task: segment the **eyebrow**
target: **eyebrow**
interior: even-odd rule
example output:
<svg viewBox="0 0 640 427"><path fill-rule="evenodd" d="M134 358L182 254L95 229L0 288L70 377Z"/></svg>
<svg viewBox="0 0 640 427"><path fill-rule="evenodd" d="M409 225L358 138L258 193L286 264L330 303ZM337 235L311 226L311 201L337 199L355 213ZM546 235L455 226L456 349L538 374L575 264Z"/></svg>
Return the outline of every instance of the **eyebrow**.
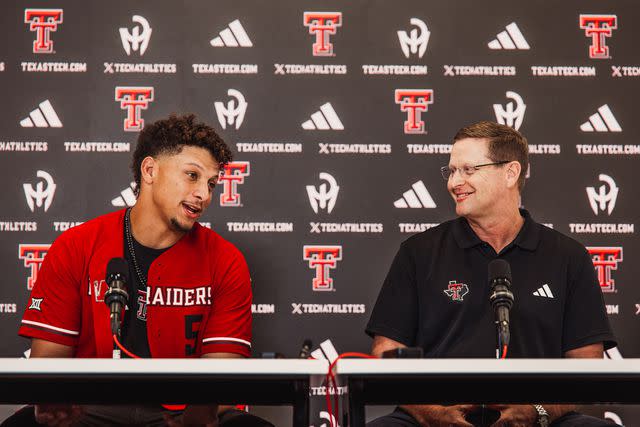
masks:
<svg viewBox="0 0 640 427"><path fill-rule="evenodd" d="M193 166L202 171L203 172L204 172L204 168L198 164L194 162L188 162L184 164L187 165ZM213 180L216 182L218 181L220 172L218 172L218 173L210 178L209 179L209 180Z"/></svg>
<svg viewBox="0 0 640 427"><path fill-rule="evenodd" d="M202 166L201 166L198 164L193 162L189 162L187 163L186 164L186 165L190 165L195 167L201 170L203 170Z"/></svg>

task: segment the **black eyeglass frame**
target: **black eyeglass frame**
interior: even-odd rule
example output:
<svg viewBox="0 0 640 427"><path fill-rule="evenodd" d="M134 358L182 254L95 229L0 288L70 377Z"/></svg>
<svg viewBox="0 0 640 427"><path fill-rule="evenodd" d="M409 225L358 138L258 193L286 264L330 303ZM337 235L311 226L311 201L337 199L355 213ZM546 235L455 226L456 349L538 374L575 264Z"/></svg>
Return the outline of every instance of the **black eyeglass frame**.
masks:
<svg viewBox="0 0 640 427"><path fill-rule="evenodd" d="M506 161L501 161L497 162L482 164L478 165L468 166L465 168L475 169L476 171L483 167L489 166L500 165L506 164L511 162L514 160L504 160ZM440 168L440 170L443 178L448 181L448 180L453 174L450 169L449 166L444 166ZM470 174L465 174L468 175Z"/></svg>

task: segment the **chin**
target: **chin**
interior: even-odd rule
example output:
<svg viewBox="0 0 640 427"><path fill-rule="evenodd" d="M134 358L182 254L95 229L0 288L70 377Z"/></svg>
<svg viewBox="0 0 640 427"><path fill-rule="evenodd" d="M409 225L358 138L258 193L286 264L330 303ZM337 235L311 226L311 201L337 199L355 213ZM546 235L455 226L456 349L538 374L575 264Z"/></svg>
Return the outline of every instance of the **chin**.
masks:
<svg viewBox="0 0 640 427"><path fill-rule="evenodd" d="M472 219L478 217L478 211L465 206L466 207L456 207L456 214L459 216Z"/></svg>
<svg viewBox="0 0 640 427"><path fill-rule="evenodd" d="M193 227L194 223L188 223L186 224L181 222L176 218L172 218L170 221L172 228L177 231L185 233L190 232Z"/></svg>
<svg viewBox="0 0 640 427"><path fill-rule="evenodd" d="M469 210L464 206L459 205L461 204L456 204L456 214L459 216L466 216L469 214Z"/></svg>

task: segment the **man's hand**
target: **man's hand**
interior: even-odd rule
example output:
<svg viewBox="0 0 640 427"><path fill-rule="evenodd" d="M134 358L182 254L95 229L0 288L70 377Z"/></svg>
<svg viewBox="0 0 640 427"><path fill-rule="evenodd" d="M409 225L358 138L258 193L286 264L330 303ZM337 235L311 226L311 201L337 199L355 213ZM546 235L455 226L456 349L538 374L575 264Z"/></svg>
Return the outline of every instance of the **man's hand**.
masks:
<svg viewBox="0 0 640 427"><path fill-rule="evenodd" d="M35 415L36 421L40 424L44 424L51 427L68 427L82 415L82 409L79 405L63 404L45 404L41 405L35 405Z"/></svg>
<svg viewBox="0 0 640 427"><path fill-rule="evenodd" d="M404 405L400 407L407 412L417 420L421 426L428 427L473 427L473 424L469 423L465 418L466 414L474 411L478 409L479 405L455 405L451 406L431 405Z"/></svg>
<svg viewBox="0 0 640 427"><path fill-rule="evenodd" d="M188 405L185 409L182 415L173 417L171 414L164 414L164 418L167 423L168 427L218 427L218 414L234 407L226 405L209 404L211 405ZM201 356L203 358L214 358L218 359L229 358L243 358L243 356L235 353L206 353Z"/></svg>
<svg viewBox="0 0 640 427"><path fill-rule="evenodd" d="M493 405L486 405L487 408L500 411L500 418L490 427L530 427L535 426L538 414L533 405L513 405L495 404Z"/></svg>
<svg viewBox="0 0 640 427"><path fill-rule="evenodd" d="M173 417L169 414L165 414L164 418L167 423L168 427L218 427L218 419L217 415L218 409L218 405L188 405L181 416Z"/></svg>
<svg viewBox="0 0 640 427"><path fill-rule="evenodd" d="M68 427L82 415L82 409L80 405L64 404L42 404L40 405L35 405L35 418L38 423L53 427ZM65 358L73 357L74 349L73 347L63 345L51 342L41 339L33 338L32 341L30 358L46 357Z"/></svg>

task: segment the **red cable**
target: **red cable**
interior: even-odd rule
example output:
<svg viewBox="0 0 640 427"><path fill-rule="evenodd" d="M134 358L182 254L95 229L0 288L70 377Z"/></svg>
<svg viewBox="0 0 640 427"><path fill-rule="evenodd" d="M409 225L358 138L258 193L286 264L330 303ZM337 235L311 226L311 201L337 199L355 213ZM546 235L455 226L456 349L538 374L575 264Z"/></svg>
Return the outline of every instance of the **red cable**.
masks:
<svg viewBox="0 0 640 427"><path fill-rule="evenodd" d="M114 333L113 339L118 348L131 358L136 359L140 359L142 358L132 353L125 348L120 342ZM186 408L186 404L178 404L174 405L168 404L161 404L161 406L168 410L174 411L183 410Z"/></svg>
<svg viewBox="0 0 640 427"><path fill-rule="evenodd" d="M125 354L131 358L136 359L138 359L142 358L132 353L125 348L119 341L116 335L114 333L113 338L113 339L119 349L123 351Z"/></svg>
<svg viewBox="0 0 640 427"><path fill-rule="evenodd" d="M128 357L135 359L141 359L141 357L137 356L126 349L119 341L116 335L114 333L113 339L119 349L123 351ZM161 404L161 406L168 410L174 411L183 410L186 408L187 404L177 404L173 405L169 404ZM235 408L239 410L248 412L248 405L235 405Z"/></svg>
<svg viewBox="0 0 640 427"><path fill-rule="evenodd" d="M339 395L337 385L333 371L336 364L341 358L351 357L373 359L377 359L377 357L368 354L355 352L348 352L340 355L330 364L326 377L327 388L325 398L330 420L330 427L334 427L333 420L336 419L336 424L338 424L337 416L339 416ZM333 384L335 395L334 400L336 412L336 416L333 415L333 410L330 397L330 389Z"/></svg>
<svg viewBox="0 0 640 427"><path fill-rule="evenodd" d="M506 345L504 345L503 348L501 359L506 359L508 348L508 346Z"/></svg>
<svg viewBox="0 0 640 427"><path fill-rule="evenodd" d="M348 357L352 357L372 359L376 359L378 357L367 354L355 352L348 352L340 355L330 364L326 377L327 388L325 398L330 419L330 427L334 427L333 420L336 419L336 423L338 422L336 417L333 414L333 409L331 403L330 393L329 391L332 385L335 393L334 401L336 413L336 416L339 416L339 395L336 381L335 380L335 376L332 371L339 360ZM504 344L501 359L506 359L508 350L508 346Z"/></svg>

